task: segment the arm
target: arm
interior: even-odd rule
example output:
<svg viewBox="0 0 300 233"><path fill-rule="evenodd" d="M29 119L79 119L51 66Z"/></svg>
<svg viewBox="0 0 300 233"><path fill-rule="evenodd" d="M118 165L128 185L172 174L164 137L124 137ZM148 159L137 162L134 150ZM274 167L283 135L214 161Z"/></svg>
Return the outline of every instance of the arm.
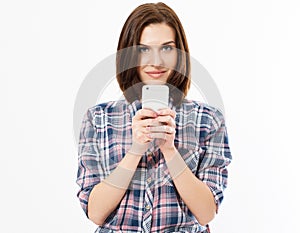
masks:
<svg viewBox="0 0 300 233"><path fill-rule="evenodd" d="M111 212L115 209L120 202L124 195L126 191L126 189L111 185L105 182L101 182L94 187L90 194L88 202L88 213L89 219L93 221L96 225L102 225ZM132 153L127 153L118 166L128 170L133 171L129 181L127 180L124 184L124 180L122 180L122 186L128 186L141 157L131 154Z"/></svg>
<svg viewBox="0 0 300 233"><path fill-rule="evenodd" d="M153 117L154 112L147 110L139 110L133 119L132 124L132 145L130 150L124 157L113 172L107 177L104 176L104 170L99 163L97 158L101 157L98 147L98 135L93 124L92 116L89 112L85 117L80 135L79 152L79 166L77 182L81 187L81 189L78 194L82 206L90 220L91 220L98 225L102 225L107 217L118 205L122 199L134 174L141 157L147 149L149 143L152 139L147 136L146 127L151 123L151 119L143 119L146 117Z"/></svg>
<svg viewBox="0 0 300 233"><path fill-rule="evenodd" d="M178 175L173 178L174 183L178 192L182 199L201 225L205 225L213 219L215 215L216 211L216 205L214 197L211 191L207 185L197 178L185 164L184 160L182 158L179 153L176 149L169 149L162 152L166 161L167 165L171 163L173 159L182 159L182 165L177 165L184 167L185 165L185 169ZM172 168L173 167L169 166L170 173ZM178 156L178 158L173 157Z"/></svg>
<svg viewBox="0 0 300 233"><path fill-rule="evenodd" d="M214 218L218 208L218 206L222 199L222 190L226 187L227 175L226 167L229 163L231 158L227 142L227 136L223 120L221 116L213 116L216 118L216 122L211 123L212 125L210 132L205 139L205 156L201 163L199 171L195 174L188 168L182 157L174 146L175 130L176 126L174 121L175 117L175 112L169 109L166 109L159 112L158 121L163 123L166 126L160 127L152 127L151 130L153 138L162 138L165 142L160 147L165 159L171 176L178 192L184 202L197 219L201 225L205 225Z"/></svg>

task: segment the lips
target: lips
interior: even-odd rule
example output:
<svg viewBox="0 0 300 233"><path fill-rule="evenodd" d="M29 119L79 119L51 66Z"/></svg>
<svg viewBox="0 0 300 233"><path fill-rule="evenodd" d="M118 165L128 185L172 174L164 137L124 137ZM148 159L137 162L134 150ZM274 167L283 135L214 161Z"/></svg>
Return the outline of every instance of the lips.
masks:
<svg viewBox="0 0 300 233"><path fill-rule="evenodd" d="M167 72L165 71L149 71L144 73L148 74L150 77L155 78L159 78L165 74Z"/></svg>

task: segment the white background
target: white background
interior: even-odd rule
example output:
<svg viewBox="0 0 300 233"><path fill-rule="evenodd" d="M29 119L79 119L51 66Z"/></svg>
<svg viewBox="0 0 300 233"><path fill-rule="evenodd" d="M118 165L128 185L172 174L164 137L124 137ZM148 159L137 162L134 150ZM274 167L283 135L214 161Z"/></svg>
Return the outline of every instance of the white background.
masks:
<svg viewBox="0 0 300 233"><path fill-rule="evenodd" d="M76 196L78 188L75 182L77 169L77 152L73 132L73 110L76 94L87 73L100 61L115 52L120 31L129 13L143 1L27 1L12 1L0 2L0 66L1 140L0 175L1 179L0 206L1 217L0 232L94 232L96 226L86 219ZM300 45L300 6L298 1L255 0L251 1L232 0L224 1L187 1L164 1L176 11L186 31L191 53L208 71L216 82L224 101L228 131L233 158L229 171L229 185L219 213L211 224L212 233L297 232L299 213L299 143L299 87L296 83L299 78Z"/></svg>

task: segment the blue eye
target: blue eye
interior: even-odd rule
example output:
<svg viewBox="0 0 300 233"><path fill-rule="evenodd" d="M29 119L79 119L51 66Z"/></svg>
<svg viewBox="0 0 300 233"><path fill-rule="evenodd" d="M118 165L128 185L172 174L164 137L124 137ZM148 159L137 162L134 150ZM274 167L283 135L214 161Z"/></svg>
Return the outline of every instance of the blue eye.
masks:
<svg viewBox="0 0 300 233"><path fill-rule="evenodd" d="M141 47L141 45L138 49L139 53L145 53L149 52L149 48L145 47Z"/></svg>
<svg viewBox="0 0 300 233"><path fill-rule="evenodd" d="M166 52L169 51L173 50L173 47L170 45L166 45L162 47L162 51Z"/></svg>

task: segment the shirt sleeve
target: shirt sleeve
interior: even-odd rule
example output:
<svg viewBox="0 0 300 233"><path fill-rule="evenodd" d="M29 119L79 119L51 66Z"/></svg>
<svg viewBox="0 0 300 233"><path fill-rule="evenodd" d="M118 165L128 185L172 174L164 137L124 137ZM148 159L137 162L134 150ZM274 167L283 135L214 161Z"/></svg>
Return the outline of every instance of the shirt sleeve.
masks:
<svg viewBox="0 0 300 233"><path fill-rule="evenodd" d="M228 143L228 137L224 119L223 115L220 111L216 110L212 115L211 119L210 128L205 138L204 143L203 150L203 155L198 172L199 179L203 181L209 187L212 192L214 196L217 207L217 210L223 199L223 193L227 185L228 172L227 167L231 163L232 158L230 150Z"/></svg>
<svg viewBox="0 0 300 233"><path fill-rule="evenodd" d="M100 177L103 173L103 169L99 160L99 145L97 137L97 131L95 126L93 123L92 115L89 110L84 116L81 129L79 138L78 153L78 166L77 179L76 181L80 188L77 194L78 199L79 197L80 204L88 218L88 211L87 209L89 196L92 190L95 185L101 182L101 178Z"/></svg>

